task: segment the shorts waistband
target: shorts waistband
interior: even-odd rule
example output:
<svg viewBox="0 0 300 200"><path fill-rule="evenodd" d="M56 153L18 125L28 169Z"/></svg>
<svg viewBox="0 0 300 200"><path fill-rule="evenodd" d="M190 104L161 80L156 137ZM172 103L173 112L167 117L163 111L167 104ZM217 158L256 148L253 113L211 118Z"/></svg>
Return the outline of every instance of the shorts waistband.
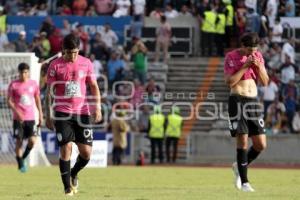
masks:
<svg viewBox="0 0 300 200"><path fill-rule="evenodd" d="M257 100L257 97L255 97L243 96L239 94L232 93L231 92L230 97L236 97L242 99L253 100Z"/></svg>

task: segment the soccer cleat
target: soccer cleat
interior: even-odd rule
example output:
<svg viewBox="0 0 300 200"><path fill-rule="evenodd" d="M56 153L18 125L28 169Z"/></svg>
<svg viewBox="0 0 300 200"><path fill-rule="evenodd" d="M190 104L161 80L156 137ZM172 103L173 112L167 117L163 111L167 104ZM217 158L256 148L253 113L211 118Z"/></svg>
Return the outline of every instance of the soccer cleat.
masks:
<svg viewBox="0 0 300 200"><path fill-rule="evenodd" d="M65 195L68 196L73 196L74 194L74 192L72 188L69 188L65 190Z"/></svg>
<svg viewBox="0 0 300 200"><path fill-rule="evenodd" d="M243 183L242 186L241 190L244 192L255 192L255 191L250 184L251 183L246 182L248 183Z"/></svg>
<svg viewBox="0 0 300 200"><path fill-rule="evenodd" d="M20 169L19 169L21 173L26 173L28 171L27 164L23 158L21 161L21 165Z"/></svg>
<svg viewBox="0 0 300 200"><path fill-rule="evenodd" d="M75 195L78 191L79 184L78 181L78 177L77 176L73 177L71 175L71 186L74 193Z"/></svg>
<svg viewBox="0 0 300 200"><path fill-rule="evenodd" d="M234 162L232 165L232 169L235 176L235 178L234 183L236 188L240 190L242 187L241 180L239 174L237 163L238 162Z"/></svg>

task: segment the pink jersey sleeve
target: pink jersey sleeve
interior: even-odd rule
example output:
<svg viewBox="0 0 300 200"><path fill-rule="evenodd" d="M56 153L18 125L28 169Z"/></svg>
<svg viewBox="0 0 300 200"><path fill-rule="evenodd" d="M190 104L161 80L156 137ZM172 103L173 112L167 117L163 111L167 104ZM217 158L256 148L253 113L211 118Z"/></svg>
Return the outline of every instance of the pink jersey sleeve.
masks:
<svg viewBox="0 0 300 200"><path fill-rule="evenodd" d="M230 56L231 55L226 55L225 59L224 68L224 74L229 75L230 75L234 74L235 70L235 68L232 60Z"/></svg>
<svg viewBox="0 0 300 200"><path fill-rule="evenodd" d="M52 62L49 67L47 73L47 84L50 85L54 82L56 81L56 70L54 66L55 66L54 63L55 62Z"/></svg>
<svg viewBox="0 0 300 200"><path fill-rule="evenodd" d="M13 97L13 82L9 84L8 91L7 93L8 97Z"/></svg>
<svg viewBox="0 0 300 200"><path fill-rule="evenodd" d="M95 77L93 64L89 61L88 64L88 68L87 75L86 79L87 83L91 83L92 81L96 81L96 77Z"/></svg>

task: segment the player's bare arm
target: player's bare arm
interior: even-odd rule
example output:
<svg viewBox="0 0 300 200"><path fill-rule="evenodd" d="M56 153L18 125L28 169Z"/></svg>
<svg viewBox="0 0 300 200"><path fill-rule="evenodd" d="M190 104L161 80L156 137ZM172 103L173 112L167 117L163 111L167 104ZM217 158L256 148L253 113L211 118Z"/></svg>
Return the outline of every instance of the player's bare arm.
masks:
<svg viewBox="0 0 300 200"><path fill-rule="evenodd" d="M53 121L51 118L51 108L52 100L51 93L49 85L47 85L46 92L45 102L47 103L45 103L46 109L46 127L51 130L54 130L54 126Z"/></svg>
<svg viewBox="0 0 300 200"><path fill-rule="evenodd" d="M233 75L229 75L225 74L224 79L225 79L225 83L230 86L230 88L234 87L241 79L246 71L247 71L252 62L252 61L250 58L243 66L241 69L234 74Z"/></svg>
<svg viewBox="0 0 300 200"><path fill-rule="evenodd" d="M13 111L14 112L16 113L18 118L20 122L23 122L23 115L16 107L13 101L11 96L8 96L7 105L8 103L8 105Z"/></svg>
<svg viewBox="0 0 300 200"><path fill-rule="evenodd" d="M94 123L97 123L101 121L102 120L101 107L101 98L100 91L98 85L96 81L91 81L89 84L89 86L91 90L91 92L94 98L96 106L96 109L94 115Z"/></svg>
<svg viewBox="0 0 300 200"><path fill-rule="evenodd" d="M35 95L35 102L39 113L39 117L38 126L41 126L43 122L43 113L42 109L41 100L39 95Z"/></svg>

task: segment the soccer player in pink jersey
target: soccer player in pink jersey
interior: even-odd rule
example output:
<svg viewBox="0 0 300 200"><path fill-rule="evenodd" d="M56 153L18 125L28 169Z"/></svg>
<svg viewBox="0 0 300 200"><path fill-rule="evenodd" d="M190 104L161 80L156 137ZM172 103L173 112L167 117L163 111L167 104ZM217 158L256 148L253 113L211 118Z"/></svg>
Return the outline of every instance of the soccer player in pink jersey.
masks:
<svg viewBox="0 0 300 200"><path fill-rule="evenodd" d="M38 84L33 80L29 80L29 65L25 63L20 63L18 67L19 75L19 79L11 82L8 89L8 106L12 109L13 113L13 135L16 140L15 150L16 154L16 158L18 165L18 169L22 172L27 172L27 167L24 161L29 154L34 145L36 141L37 130L35 124L35 108L37 107L39 114L39 120L37 126L39 126L42 124L43 116L41 103L40 96L40 92ZM24 152L22 156L22 147L24 139L28 139L28 143Z"/></svg>
<svg viewBox="0 0 300 200"><path fill-rule="evenodd" d="M55 129L58 143L60 148L60 156L59 165L63 184L66 195L71 196L77 192L78 186L78 182L77 173L88 164L92 149L93 136L92 123L100 122L102 117L100 107L100 92L94 75L92 63L89 59L79 55L79 51L80 39L72 34L68 34L63 41L63 56L52 61L48 69L47 76L46 109L46 125L51 131ZM72 149L72 141L77 145L79 152L75 165L70 170L70 160ZM90 106L91 100L94 105L93 113L90 110ZM87 96L87 85L90 88L91 96ZM52 116L52 105L54 111Z"/></svg>
<svg viewBox="0 0 300 200"><path fill-rule="evenodd" d="M225 81L230 88L230 94L228 103L229 121L229 126L232 137L236 137L237 151L237 161L233 165L233 169L235 176L235 186L239 189L246 192L253 192L254 190L249 183L247 175L247 169L249 164L256 159L260 152L266 148L266 140L263 116L263 110L257 99L257 87L256 82L259 81L262 85L267 86L269 78L266 71L263 58L261 54L257 49L259 39L256 33L247 33L241 37L241 48L228 52L225 58L224 74ZM247 152L248 146L248 137L250 137L253 144Z"/></svg>

